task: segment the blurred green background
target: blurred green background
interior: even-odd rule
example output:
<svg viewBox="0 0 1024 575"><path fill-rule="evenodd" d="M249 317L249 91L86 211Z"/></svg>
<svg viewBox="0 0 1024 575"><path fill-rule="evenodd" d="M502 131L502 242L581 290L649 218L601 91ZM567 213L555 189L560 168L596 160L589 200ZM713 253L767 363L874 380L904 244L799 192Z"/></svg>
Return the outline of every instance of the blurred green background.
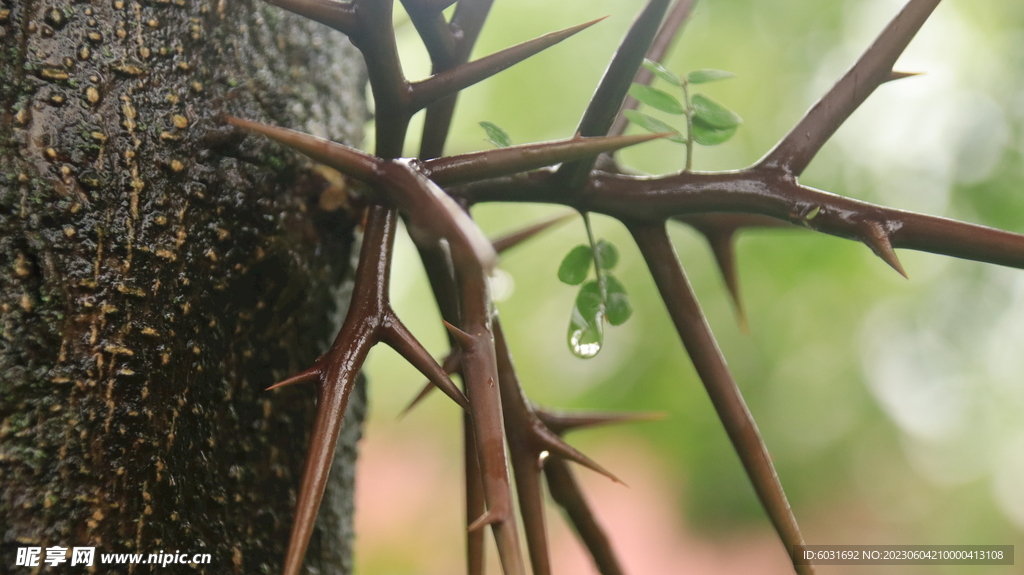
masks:
<svg viewBox="0 0 1024 575"><path fill-rule="evenodd" d="M751 333L738 329L730 302L703 238L679 224L670 230L677 249L769 448L809 544L1013 544L1024 554L1024 307L1024 272L903 250L899 254L911 278L907 282L860 244L799 230L749 231L738 242L739 270ZM575 290L558 282L555 271L563 254L586 238L579 218L506 255L501 261L499 308L526 391L537 403L560 408L663 411L664 420L578 433L570 440L622 476L630 489L585 477L630 573L786 572L786 560L675 333L643 262L621 224L595 215L596 235L616 242L622 255L617 273L633 298L634 316L625 326L607 329L604 350L591 361L574 358L564 340ZM1024 4L1016 0L951 0L940 5L896 67L927 74L883 85L844 125L800 180L807 185L873 202L1024 232ZM695 170L741 169L760 158L855 59L903 4L898 0L797 1L701 0L665 65L679 74L704 67L733 71L738 77L701 89L740 114L746 122L728 144L696 150ZM357 565L361 574L460 573L462 548L459 415L439 394L399 422L395 417L420 388L421 376L381 345L369 360L371 410L359 474ZM609 14L604 22L461 94L448 153L490 148L478 121L500 124L516 143L569 137L617 44L643 2L639 0L497 0L474 54L480 56L544 33ZM423 272L410 242L398 244L392 291L396 311L438 357L445 353L446 342ZM563 210L543 205L481 205L472 212L487 233L499 234ZM652 174L681 170L685 147L657 141L620 154L625 165ZM824 567L821 573L1021 573L1017 567ZM430 68L412 25L397 15L403 62L409 78L425 77ZM592 573L564 527L555 527L556 564L566 573Z"/></svg>

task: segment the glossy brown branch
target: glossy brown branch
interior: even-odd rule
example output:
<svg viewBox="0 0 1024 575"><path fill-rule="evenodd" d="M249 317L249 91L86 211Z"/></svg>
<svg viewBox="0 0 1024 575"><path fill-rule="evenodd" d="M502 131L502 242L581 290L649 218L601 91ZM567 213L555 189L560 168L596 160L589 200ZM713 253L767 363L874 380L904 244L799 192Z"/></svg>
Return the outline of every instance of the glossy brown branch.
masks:
<svg viewBox="0 0 1024 575"><path fill-rule="evenodd" d="M734 172L706 173L681 173L660 177L641 177L595 171L586 190L576 197L567 198L548 170L486 181L448 189L449 193L472 203L491 201L552 203L605 214L622 220L638 222L657 222L669 217L714 213L733 213L765 216L829 234L866 243L873 251L887 253L886 245L879 238L879 229L891 248L904 248L1024 269L1024 235L944 218L889 208L799 185L793 175L781 170L756 167Z"/></svg>
<svg viewBox="0 0 1024 575"><path fill-rule="evenodd" d="M667 235L664 223L656 224L632 224L628 226L649 268L678 333L744 467L761 502L787 550L804 543L803 539L765 444L719 349ZM799 574L814 573L810 566L794 565Z"/></svg>
<svg viewBox="0 0 1024 575"><path fill-rule="evenodd" d="M941 0L910 0L854 65L806 114L796 126L759 162L761 166L784 169L796 175L800 175L820 149L838 128L867 98L879 85L891 79L895 62Z"/></svg>
<svg viewBox="0 0 1024 575"><path fill-rule="evenodd" d="M662 64L667 53L682 30L691 13L696 0L677 0L665 18L647 53L645 58ZM636 109L639 103L635 98L627 95L618 114L609 130L607 135L620 135L624 132L629 122L621 112L630 109ZM644 85L650 85L654 76L652 72L645 67L640 67L632 82Z"/></svg>

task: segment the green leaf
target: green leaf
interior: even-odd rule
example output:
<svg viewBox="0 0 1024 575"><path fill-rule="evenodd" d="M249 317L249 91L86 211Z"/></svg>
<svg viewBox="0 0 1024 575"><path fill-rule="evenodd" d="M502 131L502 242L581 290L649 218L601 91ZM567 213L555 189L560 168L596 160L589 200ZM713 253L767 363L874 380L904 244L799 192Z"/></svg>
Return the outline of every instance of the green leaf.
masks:
<svg viewBox="0 0 1024 575"><path fill-rule="evenodd" d="M577 296L575 303L575 308L581 313L583 318L589 322L594 322L602 318L604 314L604 304L599 283L595 280L590 280L582 286Z"/></svg>
<svg viewBox="0 0 1024 575"><path fill-rule="evenodd" d="M641 84L633 83L629 90L629 94L641 102L659 110L672 114L680 115L685 113L684 107L675 97L664 91Z"/></svg>
<svg viewBox="0 0 1024 575"><path fill-rule="evenodd" d="M498 148L508 147L512 145L511 137L500 127L492 122L483 121L478 124L483 128L487 135L489 141Z"/></svg>
<svg viewBox="0 0 1024 575"><path fill-rule="evenodd" d="M564 283L571 285L580 285L587 277L592 259L591 248L587 245L578 245L571 250L563 259L558 270L558 278Z"/></svg>
<svg viewBox="0 0 1024 575"><path fill-rule="evenodd" d="M700 145L709 146L717 145L725 142L731 138L737 130L736 126L728 128L717 128L706 123L700 119L695 117L693 123L693 131L694 141Z"/></svg>
<svg viewBox="0 0 1024 575"><path fill-rule="evenodd" d="M605 270L609 270L614 268L617 264L619 259L619 255L616 247L611 243L603 239L598 241L596 246L600 269Z"/></svg>
<svg viewBox="0 0 1024 575"><path fill-rule="evenodd" d="M683 82L677 75L663 67L660 63L644 58L643 66L660 78L665 81L676 86L682 86Z"/></svg>
<svg viewBox="0 0 1024 575"><path fill-rule="evenodd" d="M702 69L693 71L687 74L687 81L691 84L701 84L734 77L736 75L730 72L713 69Z"/></svg>
<svg viewBox="0 0 1024 575"><path fill-rule="evenodd" d="M678 130L650 116L634 110L625 110L623 113L630 121L651 132L658 133L663 133L670 132L675 134L666 138L671 141L684 144L687 142L685 136L681 135Z"/></svg>
<svg viewBox="0 0 1024 575"><path fill-rule="evenodd" d="M694 111L694 118L698 118L712 127L720 129L731 128L735 127L742 123L742 118L727 108L702 94L695 94L691 100Z"/></svg>
<svg viewBox="0 0 1024 575"><path fill-rule="evenodd" d="M607 298L606 307L606 316L610 324L614 326L622 325L631 315L633 311L627 294L623 285L612 274L606 274L605 277Z"/></svg>

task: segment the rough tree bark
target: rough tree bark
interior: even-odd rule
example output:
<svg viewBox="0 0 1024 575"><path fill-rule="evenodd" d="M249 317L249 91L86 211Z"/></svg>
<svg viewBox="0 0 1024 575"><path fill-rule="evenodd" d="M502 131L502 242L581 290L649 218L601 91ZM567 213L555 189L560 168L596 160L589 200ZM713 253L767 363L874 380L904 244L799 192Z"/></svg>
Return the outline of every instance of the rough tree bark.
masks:
<svg viewBox="0 0 1024 575"><path fill-rule="evenodd" d="M362 62L342 35L254 0L1 0L0 5L0 529L0 570L13 569L17 546L96 546L98 553L210 552L211 565L166 567L172 572L276 573L284 553L311 414L314 390L295 388L264 394L265 386L310 364L334 335L355 222L339 178L262 139L242 137L220 120L225 113L300 129L341 141L356 142L365 117ZM324 573L350 572L351 464L364 404L360 397L349 406L330 512L320 514L333 533L314 542L309 563ZM97 573L150 572L153 566L96 566Z"/></svg>

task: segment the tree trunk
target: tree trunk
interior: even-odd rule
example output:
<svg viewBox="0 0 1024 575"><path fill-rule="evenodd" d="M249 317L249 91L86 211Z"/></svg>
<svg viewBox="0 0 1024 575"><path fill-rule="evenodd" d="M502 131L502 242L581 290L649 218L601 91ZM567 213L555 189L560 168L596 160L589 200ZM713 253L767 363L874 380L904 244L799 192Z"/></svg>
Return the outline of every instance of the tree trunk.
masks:
<svg viewBox="0 0 1024 575"><path fill-rule="evenodd" d="M241 134L223 124L224 114L290 127L342 141L357 141L366 113L362 98L365 73L345 37L254 0L0 0L0 509L0 570L14 569L18 547L53 547L96 546L94 573L150 573L153 565L102 565L101 553L142 553L209 553L212 561L197 568L170 564L160 572L274 574L283 558L309 426L314 390L303 386L265 393L265 386L310 364L329 342L338 323L337 302L349 269L355 218L339 178L262 139ZM313 539L308 562L322 573L350 572L352 459L365 402L358 392L350 405L334 480L320 521L332 526ZM68 569L70 560L53 568L41 561L44 571Z"/></svg>

